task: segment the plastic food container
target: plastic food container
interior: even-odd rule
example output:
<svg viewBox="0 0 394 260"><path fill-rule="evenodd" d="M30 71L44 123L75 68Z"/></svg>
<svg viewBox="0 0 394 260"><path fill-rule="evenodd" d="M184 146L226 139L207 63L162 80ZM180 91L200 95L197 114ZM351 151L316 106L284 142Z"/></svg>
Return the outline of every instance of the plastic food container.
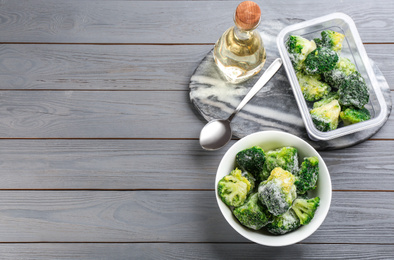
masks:
<svg viewBox="0 0 394 260"><path fill-rule="evenodd" d="M364 47L354 22L348 15L341 13L334 13L329 15L306 21L286 27L278 34L277 43L289 81L291 85L306 128L309 136L313 140L329 140L360 131L373 127L377 127L385 122L385 118L387 113L387 106L370 63ZM340 56L348 58L355 64L357 69L364 78L369 90L369 103L364 106L371 112L371 119L366 121L347 126L343 126L339 125L337 129L325 132L317 130L314 125L309 112L312 108L312 102L307 102L304 98L294 70L286 48L285 43L290 35L298 35L310 40L321 37L321 31L328 29L341 33L345 35L342 45L343 45Z"/></svg>

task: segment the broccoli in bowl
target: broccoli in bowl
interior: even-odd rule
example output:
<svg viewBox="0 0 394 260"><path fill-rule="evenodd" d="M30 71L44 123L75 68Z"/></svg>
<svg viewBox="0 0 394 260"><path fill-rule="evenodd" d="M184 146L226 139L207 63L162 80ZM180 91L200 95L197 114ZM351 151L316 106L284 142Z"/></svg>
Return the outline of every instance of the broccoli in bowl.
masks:
<svg viewBox="0 0 394 260"><path fill-rule="evenodd" d="M312 204L309 200L314 201L320 201L319 196L313 196L313 191L317 186L319 167L319 157L313 156L299 159L298 149L291 146L279 147L275 149L264 150L261 146L253 146L237 152L234 158L234 168L217 182L217 196L230 209L233 216L240 225L255 232L267 232L274 236L289 233L309 223L318 209L319 203ZM254 171L253 175L245 170ZM263 173L269 172L268 177ZM305 199L309 203L304 203Z"/></svg>

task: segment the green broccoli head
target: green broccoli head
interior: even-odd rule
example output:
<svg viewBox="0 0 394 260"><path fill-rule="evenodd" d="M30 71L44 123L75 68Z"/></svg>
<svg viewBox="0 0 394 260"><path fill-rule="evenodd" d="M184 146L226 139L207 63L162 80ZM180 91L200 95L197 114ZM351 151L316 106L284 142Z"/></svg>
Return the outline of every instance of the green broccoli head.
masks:
<svg viewBox="0 0 394 260"><path fill-rule="evenodd" d="M319 107L315 108L310 111L311 116L314 124L317 129L324 132L325 131L333 130L337 128L339 120L339 116L341 109L338 100L332 100L332 101Z"/></svg>
<svg viewBox="0 0 394 260"><path fill-rule="evenodd" d="M321 41L321 45L329 48L336 52L340 52L342 48L342 43L345 37L343 34L334 31L328 30L326 30L321 32L322 39Z"/></svg>
<svg viewBox="0 0 394 260"><path fill-rule="evenodd" d="M242 225L254 230L258 230L267 225L272 219L272 215L268 211L266 207L259 201L258 193L251 194L243 205L235 208L232 212Z"/></svg>
<svg viewBox="0 0 394 260"><path fill-rule="evenodd" d="M301 225L305 225L309 223L313 218L318 207L320 202L320 197L316 197L312 199L307 199L297 198L294 202L292 206L292 209L295 213L299 219Z"/></svg>
<svg viewBox="0 0 394 260"><path fill-rule="evenodd" d="M283 169L292 173L298 172L298 152L296 148L292 147L283 147L278 149L269 151L266 154L266 161L264 165L263 173L260 177L261 181L266 180L270 175L273 169L277 167L281 167Z"/></svg>
<svg viewBox="0 0 394 260"><path fill-rule="evenodd" d="M338 54L334 51L333 50L326 47L317 47L315 50L308 54L304 62L305 67L304 69L307 74L321 74L321 73L329 71L333 69L338 61Z"/></svg>
<svg viewBox="0 0 394 260"><path fill-rule="evenodd" d="M351 107L350 108L346 108L344 111L340 112L340 117L341 119L344 123L344 125L349 125L357 123L368 120L372 117L371 116L369 110L365 108L359 109Z"/></svg>
<svg viewBox="0 0 394 260"><path fill-rule="evenodd" d="M320 99L325 96L330 92L331 88L329 85L321 81L321 77L319 74L313 75L306 75L299 71L296 75L301 88L301 90L306 101L315 101Z"/></svg>
<svg viewBox="0 0 394 260"><path fill-rule="evenodd" d="M333 70L326 72L323 73L323 77L325 82L329 84L332 87L338 89L347 76L357 71L355 66L349 59L342 57L340 57L336 65Z"/></svg>
<svg viewBox="0 0 394 260"><path fill-rule="evenodd" d="M314 156L315 157L306 157L302 163L300 169L300 170L296 176L295 184L297 189L298 194L305 194L308 190L315 189L318 177L319 171L319 162L318 158Z"/></svg>
<svg viewBox="0 0 394 260"><path fill-rule="evenodd" d="M295 70L298 71L302 69L303 63L303 62L308 54L316 48L316 45L314 41L310 41L300 36L291 35L286 42L286 47L288 51L290 59L292 63Z"/></svg>
<svg viewBox="0 0 394 260"><path fill-rule="evenodd" d="M339 98L339 94L336 92L330 92L320 100L316 102L314 102L313 107L314 108L320 107L324 105L329 103L334 100L338 100Z"/></svg>
<svg viewBox="0 0 394 260"><path fill-rule="evenodd" d="M338 93L339 95L339 103L344 106L353 106L361 109L364 105L368 103L369 99L369 93L368 88L363 77L358 72L354 72L344 79L339 87Z"/></svg>
<svg viewBox="0 0 394 260"><path fill-rule="evenodd" d="M242 170L236 169L229 174L223 177L218 183L218 194L222 201L228 206L232 206L236 207L240 206L244 203L251 188L251 184L246 177L242 176Z"/></svg>
<svg viewBox="0 0 394 260"><path fill-rule="evenodd" d="M236 164L244 171L246 171L252 174L253 176L258 177L263 170L263 166L265 161L265 154L262 148L258 146L253 146L253 147L243 150L237 153L236 158Z"/></svg>
<svg viewBox="0 0 394 260"><path fill-rule="evenodd" d="M280 167L276 167L271 173L268 179L260 184L258 190L259 198L261 202L265 205L270 213L276 216L281 215L288 211L297 195L296 195L295 176L288 171L284 170Z"/></svg>
<svg viewBox="0 0 394 260"><path fill-rule="evenodd" d="M293 210L290 209L290 210L283 214L284 215L276 216L274 217L272 222L267 225L267 230L271 233L277 235L282 235L295 230L300 227L300 221L296 215Z"/></svg>

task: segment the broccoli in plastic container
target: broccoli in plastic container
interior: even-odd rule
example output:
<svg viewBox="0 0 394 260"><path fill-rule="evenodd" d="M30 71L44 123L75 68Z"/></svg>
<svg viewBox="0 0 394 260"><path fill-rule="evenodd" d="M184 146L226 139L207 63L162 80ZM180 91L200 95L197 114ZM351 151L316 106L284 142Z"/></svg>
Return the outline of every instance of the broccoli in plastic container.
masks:
<svg viewBox="0 0 394 260"><path fill-rule="evenodd" d="M271 173L268 179L260 184L258 188L258 193L260 201L265 205L270 213L276 216L281 215L288 211L297 195L296 192L296 187L294 184L295 180L295 176L291 173L277 166Z"/></svg>
<svg viewBox="0 0 394 260"><path fill-rule="evenodd" d="M368 120L371 118L370 112L365 108L359 109L351 107L350 107L340 112L340 119L343 121L344 125L349 125L357 123Z"/></svg>
<svg viewBox="0 0 394 260"><path fill-rule="evenodd" d="M295 230L300 227L300 221L293 210L290 210L285 213L284 214L279 216L275 216L272 222L267 225L267 230L271 233L277 235L282 235L292 231Z"/></svg>
<svg viewBox="0 0 394 260"><path fill-rule="evenodd" d="M317 47L315 50L308 54L304 62L305 67L304 71L308 74L320 74L331 70L335 67L337 62L338 62L339 58L337 53L331 49L326 47Z"/></svg>
<svg viewBox="0 0 394 260"><path fill-rule="evenodd" d="M369 93L368 88L363 77L358 72L354 72L343 80L340 86L338 91L339 97L339 103L344 106L352 106L362 109L364 105L368 103L369 99Z"/></svg>
<svg viewBox="0 0 394 260"><path fill-rule="evenodd" d="M263 175L261 176L261 180L265 180L270 176L271 172L274 168L279 167L292 173L294 173L298 171L298 152L296 148L292 147L283 147L278 149L269 151L266 154L266 161L264 165Z"/></svg>
<svg viewBox="0 0 394 260"><path fill-rule="evenodd" d="M339 87L345 79L347 77L353 73L357 71L355 66L349 59L342 57L340 57L335 67L331 71L325 72L323 74L324 81L329 84L332 88L338 89Z"/></svg>
<svg viewBox="0 0 394 260"><path fill-rule="evenodd" d="M246 202L241 206L234 209L233 213L242 225L254 230L258 230L267 225L272 219L272 215L268 211L266 207L261 203L258 197L258 193L252 193L248 198Z"/></svg>
<svg viewBox="0 0 394 260"><path fill-rule="evenodd" d="M328 84L321 81L321 77L319 74L313 75L306 75L299 71L296 75L304 97L306 101L316 101L327 95L331 91L331 87Z"/></svg>
<svg viewBox="0 0 394 260"><path fill-rule="evenodd" d="M319 168L319 162L318 157L314 156L312 157L308 157L304 158L304 160L301 165L300 170L296 175L296 177L295 184L297 189L297 193L301 194L305 194L308 190L312 190L316 188L317 178L318 180Z"/></svg>
<svg viewBox="0 0 394 260"><path fill-rule="evenodd" d="M253 147L245 149L237 153L236 158L236 164L244 171L251 173L254 177L258 178L258 176L262 173L265 160L265 155L264 151L261 147L257 146L253 146Z"/></svg>
<svg viewBox="0 0 394 260"><path fill-rule="evenodd" d="M342 43L345 37L343 34L330 30L325 30L321 32L321 39L315 40L316 44L319 46L323 46L331 49L334 51L339 53L341 51L342 47Z"/></svg>
<svg viewBox="0 0 394 260"><path fill-rule="evenodd" d="M292 208L292 209L295 213L300 221L300 225L305 225L309 223L313 218L318 207L320 202L320 197L316 197L311 199L297 198L294 202Z"/></svg>
<svg viewBox="0 0 394 260"><path fill-rule="evenodd" d="M313 107L314 108L320 107L324 105L329 103L334 100L338 100L339 98L339 94L336 92L331 92L326 96L324 97L320 100L316 102L314 102Z"/></svg>
<svg viewBox="0 0 394 260"><path fill-rule="evenodd" d="M240 206L244 203L251 188L251 183L246 177L242 176L242 171L238 169L235 169L221 179L218 183L218 194L222 201L228 206L232 206L236 207Z"/></svg>
<svg viewBox="0 0 394 260"><path fill-rule="evenodd" d="M289 57L292 63L295 70L298 71L302 69L303 65L303 63L307 55L316 48L316 45L314 41L310 41L300 36L293 35L292 34L286 42L286 47L288 51L289 55Z"/></svg>
<svg viewBox="0 0 394 260"><path fill-rule="evenodd" d="M339 119L339 115L341 110L341 106L339 104L338 100L332 100L332 101L319 107L315 108L310 111L311 116L314 124L317 129L324 132L327 131L336 129L338 126Z"/></svg>

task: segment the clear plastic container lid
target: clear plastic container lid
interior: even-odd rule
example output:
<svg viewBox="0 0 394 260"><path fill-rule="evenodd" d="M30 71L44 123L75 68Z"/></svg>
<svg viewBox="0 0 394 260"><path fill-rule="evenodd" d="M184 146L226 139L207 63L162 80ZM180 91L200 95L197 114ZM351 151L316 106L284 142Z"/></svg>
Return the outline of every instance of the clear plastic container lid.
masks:
<svg viewBox="0 0 394 260"><path fill-rule="evenodd" d="M289 81L291 85L306 128L309 136L313 140L329 140L360 131L373 127L376 127L384 123L387 112L387 106L366 52L354 22L348 15L341 13L334 13L328 15L289 26L285 28L278 34L277 43ZM298 35L310 40L321 37L320 33L324 30L331 30L341 33L346 36L342 44L342 48L340 56L350 59L355 65L358 71L364 78L369 90L369 103L364 106L371 112L371 119L366 121L346 126L339 126L337 129L325 132L320 131L315 127L309 112L312 108L311 102L305 101L298 81L288 53L286 48L285 43L290 35Z"/></svg>

